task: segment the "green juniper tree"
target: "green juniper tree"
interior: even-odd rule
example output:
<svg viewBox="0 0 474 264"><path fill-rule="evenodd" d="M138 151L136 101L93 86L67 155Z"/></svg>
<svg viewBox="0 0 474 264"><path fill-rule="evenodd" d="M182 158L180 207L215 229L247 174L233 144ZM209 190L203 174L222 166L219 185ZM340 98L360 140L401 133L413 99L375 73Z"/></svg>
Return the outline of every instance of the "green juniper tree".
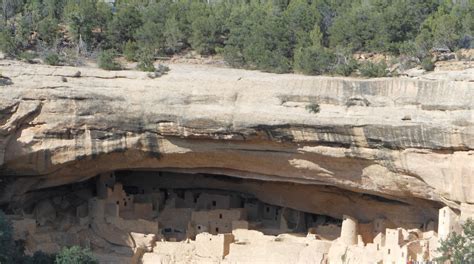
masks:
<svg viewBox="0 0 474 264"><path fill-rule="evenodd" d="M108 70L119 70L122 68L120 64L116 61L117 54L116 54L115 50L110 49L108 50L104 50L99 53L98 58L98 66L103 69Z"/></svg>
<svg viewBox="0 0 474 264"><path fill-rule="evenodd" d="M175 53L181 50L182 46L183 40L185 37L184 33L180 29L178 20L174 16L167 19L164 28L163 37L165 38L165 42L164 47L166 52L171 53Z"/></svg>
<svg viewBox="0 0 474 264"><path fill-rule="evenodd" d="M17 48L17 44L15 40L15 36L13 30L9 27L2 27L4 28L0 28L0 50L8 56L13 56L18 52Z"/></svg>
<svg viewBox="0 0 474 264"><path fill-rule="evenodd" d="M122 4L117 7L117 11L114 15L108 26L108 44L118 50L121 50L122 46L128 41L134 41L137 29L141 27L143 23L141 14L137 6L129 4Z"/></svg>
<svg viewBox="0 0 474 264"><path fill-rule="evenodd" d="M449 260L451 263L455 264L474 263L474 221L469 218L463 226L463 230L462 234L452 233L449 235L447 239L441 241L441 244L437 251L441 253L441 257L437 259L440 263L444 263Z"/></svg>
<svg viewBox="0 0 474 264"><path fill-rule="evenodd" d="M96 50L113 49L130 60L135 60L137 50L148 50L154 55L169 55L193 50L205 56L219 54L230 66L281 73L294 71L309 74L329 74L351 75L358 66L349 56L355 52L375 52L414 58L419 65L428 58L433 48L448 48L453 51L463 48L474 47L474 0L455 1L419 0L390 1L380 0L272 0L224 1L154 0L117 0L114 7L100 0L0 0L1 21L0 28L0 50L11 57L18 56L28 50L59 50L79 44L89 51L81 55L95 54ZM374 73L374 65L363 65ZM317 46L312 35L316 34L318 39Z"/></svg>

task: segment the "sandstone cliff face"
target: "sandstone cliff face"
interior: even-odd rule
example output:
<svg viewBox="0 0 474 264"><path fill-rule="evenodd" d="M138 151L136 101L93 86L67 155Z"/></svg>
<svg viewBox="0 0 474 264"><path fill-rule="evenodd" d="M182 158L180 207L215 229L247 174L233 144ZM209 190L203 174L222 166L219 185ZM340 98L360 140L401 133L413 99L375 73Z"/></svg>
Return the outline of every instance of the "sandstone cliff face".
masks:
<svg viewBox="0 0 474 264"><path fill-rule="evenodd" d="M454 207L461 202L474 203L474 71L464 72L460 81L452 77L441 81L438 74L432 80L391 78L369 80L291 75L279 75L203 66L173 65L169 74L157 79L150 79L144 72L109 72L88 68L51 67L0 61L0 72L12 79L13 85L0 86L0 172L2 176L0 202L14 201L27 191L85 180L101 172L123 169L167 169L228 175L246 178L331 186L344 190L378 196L412 205L442 202ZM311 113L306 107L314 104L321 106L319 113ZM79 78L72 77L78 70L82 72Z"/></svg>

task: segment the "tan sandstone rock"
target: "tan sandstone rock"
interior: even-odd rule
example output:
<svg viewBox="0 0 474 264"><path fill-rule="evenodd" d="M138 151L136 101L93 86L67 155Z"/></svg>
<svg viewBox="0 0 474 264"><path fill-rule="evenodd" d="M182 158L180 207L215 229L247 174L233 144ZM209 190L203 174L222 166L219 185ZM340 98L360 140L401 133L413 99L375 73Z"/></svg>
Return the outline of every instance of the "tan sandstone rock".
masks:
<svg viewBox="0 0 474 264"><path fill-rule="evenodd" d="M377 217L384 217L402 222L417 224L437 218L437 210L443 203L456 208L461 203L474 204L474 87L472 70L449 74L440 72L424 75L420 79L400 78L362 79L305 76L290 74L280 75L250 71L203 66L173 65L168 75L150 80L145 73L131 71L109 72L91 68L59 67L27 64L3 60L0 64L2 74L11 78L13 84L0 87L0 174L2 178L0 203L20 203L27 191L87 180L103 172L125 169L172 169L188 172L217 174L264 181L293 183L309 195L308 202L302 203L294 189L280 188L287 200L274 200L275 194L256 191L265 199L307 212L324 213L340 207L340 212L327 214L338 218L353 208L381 208L376 214L372 209L362 213L348 212L362 220L372 220ZM305 109L312 104L318 104L321 112L314 114ZM81 71L81 78L70 78L65 84L60 77L72 77L77 71Z"/></svg>

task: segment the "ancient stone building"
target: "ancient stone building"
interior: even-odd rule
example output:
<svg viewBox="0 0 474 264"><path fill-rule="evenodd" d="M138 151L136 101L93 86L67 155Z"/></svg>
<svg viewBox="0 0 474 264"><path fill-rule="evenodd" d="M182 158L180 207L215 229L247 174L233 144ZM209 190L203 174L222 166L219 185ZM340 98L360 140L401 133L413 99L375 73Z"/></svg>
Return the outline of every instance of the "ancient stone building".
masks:
<svg viewBox="0 0 474 264"><path fill-rule="evenodd" d="M123 259L156 261L166 256L175 257L176 250L183 250L182 260L199 256L214 262L236 261L245 263L245 256L251 256L251 260L262 261L269 258L277 263L297 260L303 262L321 261L325 263L338 263L341 258L354 263L371 263L381 261L385 263L405 263L409 260L425 261L436 257L439 240L453 232L460 232L461 219L467 219L473 216L470 205L461 205L459 212L448 207L440 208L437 231L431 221L422 225L422 229L412 228L388 228L394 225L389 219L376 218L369 222L345 215L339 220L323 215L316 215L263 202L246 194L233 192L227 195L221 191L209 189L175 189L159 184L152 188L135 183L124 185L114 173L99 175L92 184L97 191L86 194L81 190L72 198L61 197L43 200L35 205L31 216L10 216L14 224L16 238L26 240L28 253L40 250L55 252L64 244L94 245L114 252ZM49 233L45 233L42 228L47 228L59 221L69 221L76 218L79 229L71 229L56 235L61 238L56 241ZM70 220L60 218L65 213L60 210L76 203ZM102 244L97 244L96 239L103 240ZM274 252L287 252L284 256ZM111 254L104 252L97 254Z"/></svg>
<svg viewBox="0 0 474 264"><path fill-rule="evenodd" d="M358 232L357 228L358 224L358 222L355 218L345 215L344 214L343 219L341 231L341 237L340 235L341 242L347 245L353 245L357 244L358 239L357 238Z"/></svg>
<svg viewBox="0 0 474 264"><path fill-rule="evenodd" d="M459 221L459 215L454 212L451 208L447 207L443 207L439 212L438 231L438 235L440 239L446 239L450 233L455 232L459 234L461 233L461 227Z"/></svg>

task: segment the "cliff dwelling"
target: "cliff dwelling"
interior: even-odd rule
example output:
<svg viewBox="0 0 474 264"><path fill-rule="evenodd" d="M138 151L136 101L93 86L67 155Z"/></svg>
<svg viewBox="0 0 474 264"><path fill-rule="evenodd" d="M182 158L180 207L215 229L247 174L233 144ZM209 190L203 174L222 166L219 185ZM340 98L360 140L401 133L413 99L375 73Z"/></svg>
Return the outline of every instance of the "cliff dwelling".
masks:
<svg viewBox="0 0 474 264"><path fill-rule="evenodd" d="M262 261L273 254L252 252L256 249L269 250L284 249L288 257L297 254L302 261L327 260L344 253L344 247L329 250L334 240L345 245L361 245L389 263L432 253L437 239L435 232L445 237L452 228L460 229L455 220L458 215L447 207L439 212L442 222L438 224L438 209L442 205L435 203L419 203L415 214L410 204L386 198L343 191L335 187L255 180L223 175L184 172L178 169L162 170L121 170L102 173L84 182L60 186L26 193L20 207L4 208L15 225L17 239L24 240L26 252L57 252L61 246L78 244L89 247L104 261L125 262L152 262L164 257L174 257L181 263L197 255L204 260L218 263L225 259L229 261L245 262L250 254L250 259ZM364 255L354 252L355 260Z"/></svg>
<svg viewBox="0 0 474 264"><path fill-rule="evenodd" d="M474 264L474 0L145 0L0 0L0 264L453 264Z"/></svg>
<svg viewBox="0 0 474 264"><path fill-rule="evenodd" d="M167 76L151 79L144 73L130 71L112 72L80 67L81 77L69 77L67 82L61 81L61 76L74 76L78 68L56 68L13 61L0 66L1 73L11 77L13 83L0 91L0 206L14 226L14 239L24 244L26 254L31 255L38 251L57 254L62 248L76 245L90 249L100 263L342 263L405 263L411 260L430 261L437 257L440 242L454 232L461 233L463 223L474 216L474 169L472 113L474 82L450 78L439 80L434 72L430 80L404 78L364 79L313 77L294 75L279 75L243 70L191 65L173 65ZM319 105L317 114L308 110L315 102ZM25 70L33 73L24 77Z"/></svg>

